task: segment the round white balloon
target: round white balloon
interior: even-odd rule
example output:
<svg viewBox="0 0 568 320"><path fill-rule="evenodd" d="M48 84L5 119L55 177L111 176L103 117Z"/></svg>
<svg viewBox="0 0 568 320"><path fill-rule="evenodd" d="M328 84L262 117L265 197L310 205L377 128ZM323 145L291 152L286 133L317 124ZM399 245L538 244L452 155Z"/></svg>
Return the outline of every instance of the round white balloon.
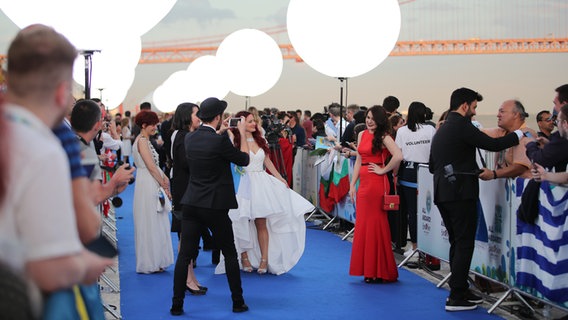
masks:
<svg viewBox="0 0 568 320"><path fill-rule="evenodd" d="M189 65L187 71L188 77L183 89L186 94L186 102L199 103L209 97L215 97L221 100L230 92L229 87L226 81L224 71L219 64L216 56L206 55L198 58Z"/></svg>
<svg viewBox="0 0 568 320"><path fill-rule="evenodd" d="M354 77L365 73L375 68L389 55L397 41L400 32L401 20L400 8L397 0L290 0L287 15L287 27L290 40L297 54L311 67L317 71L331 77Z"/></svg>
<svg viewBox="0 0 568 320"><path fill-rule="evenodd" d="M283 63L283 59L280 49L277 44L270 36L263 32L255 29L241 29L231 34L225 38L219 46L216 55L219 61L220 66L225 72L225 76L230 89L234 93L241 96L257 96L264 93L273 87L279 79L282 71Z"/></svg>

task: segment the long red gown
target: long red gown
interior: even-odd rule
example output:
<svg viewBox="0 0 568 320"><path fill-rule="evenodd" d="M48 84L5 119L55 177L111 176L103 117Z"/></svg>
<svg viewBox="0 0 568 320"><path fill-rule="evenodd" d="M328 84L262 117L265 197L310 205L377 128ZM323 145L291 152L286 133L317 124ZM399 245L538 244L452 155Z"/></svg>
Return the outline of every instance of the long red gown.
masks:
<svg viewBox="0 0 568 320"><path fill-rule="evenodd" d="M389 189L388 179L386 175L378 175L368 170L368 163L383 163L383 156L386 160L390 154L385 147L379 153L372 154L372 143L373 135L366 129L362 135L358 151L361 156L362 163L359 173L359 187L356 194L356 218L349 274L355 276L363 276L367 278L379 278L387 282L397 281L398 272L391 245L391 238L387 213L382 208L382 203L385 186Z"/></svg>

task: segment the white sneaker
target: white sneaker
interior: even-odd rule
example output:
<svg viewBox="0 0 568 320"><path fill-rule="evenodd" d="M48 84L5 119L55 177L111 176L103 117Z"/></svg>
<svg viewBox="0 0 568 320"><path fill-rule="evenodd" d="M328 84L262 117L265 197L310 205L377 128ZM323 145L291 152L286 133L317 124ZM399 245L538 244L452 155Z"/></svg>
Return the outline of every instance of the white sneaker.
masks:
<svg viewBox="0 0 568 320"><path fill-rule="evenodd" d="M409 249L403 253L404 257L408 257L412 255L414 251L415 250L411 248Z"/></svg>

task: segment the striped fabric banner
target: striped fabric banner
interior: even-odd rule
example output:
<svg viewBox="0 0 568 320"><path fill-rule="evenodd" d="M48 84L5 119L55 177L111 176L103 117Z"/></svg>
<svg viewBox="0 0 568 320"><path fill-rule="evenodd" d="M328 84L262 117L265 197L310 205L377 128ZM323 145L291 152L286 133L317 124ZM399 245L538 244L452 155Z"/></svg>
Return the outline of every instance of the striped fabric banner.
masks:
<svg viewBox="0 0 568 320"><path fill-rule="evenodd" d="M540 298L544 298L564 307L568 307L568 188L543 182L541 185L539 197L540 198L539 213L534 225L525 223L517 218L516 242L517 252L516 275L516 286L522 290ZM517 191L516 196L520 198L528 180L518 178L517 183Z"/></svg>

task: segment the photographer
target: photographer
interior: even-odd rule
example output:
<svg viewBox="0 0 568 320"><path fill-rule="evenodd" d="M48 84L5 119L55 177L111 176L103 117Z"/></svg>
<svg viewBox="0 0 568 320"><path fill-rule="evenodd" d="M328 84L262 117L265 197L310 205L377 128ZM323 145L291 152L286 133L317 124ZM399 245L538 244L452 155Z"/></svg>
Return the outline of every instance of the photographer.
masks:
<svg viewBox="0 0 568 320"><path fill-rule="evenodd" d="M293 134L288 124L290 120L289 116L284 112L280 112L276 117L272 116L263 116L263 120L266 122L266 133L265 137L268 142L270 152L269 157L274 164L279 173L288 181L288 185L292 187L292 173L294 149L293 138Z"/></svg>
<svg viewBox="0 0 568 320"><path fill-rule="evenodd" d="M81 163L86 170L90 178L93 183L90 191L96 204L100 203L112 196L118 194L124 190L133 177L134 168L129 168L128 164L120 166L113 175L109 182L102 184L102 173L95 147L93 140L98 133L102 126L101 117L101 111L98 105L93 100L79 100L73 108L71 115L71 124L81 143Z"/></svg>

